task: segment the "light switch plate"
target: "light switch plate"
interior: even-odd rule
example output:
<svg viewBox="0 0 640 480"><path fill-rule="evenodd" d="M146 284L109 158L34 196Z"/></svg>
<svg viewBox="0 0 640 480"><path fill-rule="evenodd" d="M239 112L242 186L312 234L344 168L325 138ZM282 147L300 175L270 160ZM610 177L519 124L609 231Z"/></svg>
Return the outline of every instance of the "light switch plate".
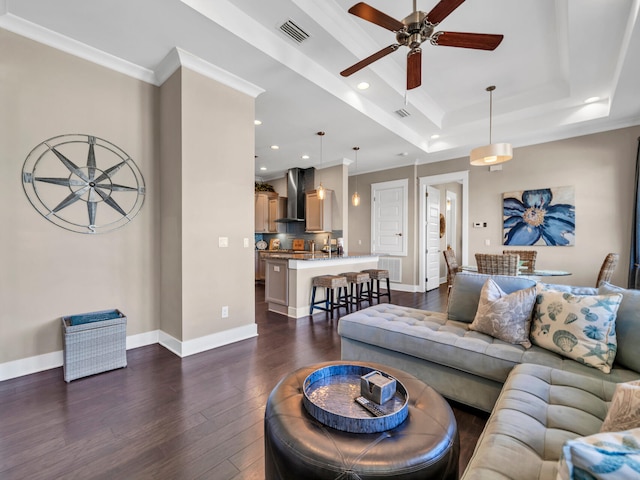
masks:
<svg viewBox="0 0 640 480"><path fill-rule="evenodd" d="M228 237L219 237L219 246L220 248L224 248L228 247Z"/></svg>
<svg viewBox="0 0 640 480"><path fill-rule="evenodd" d="M249 240L248 238L244 238L243 240L243 244L244 248L248 248L249 246Z"/></svg>

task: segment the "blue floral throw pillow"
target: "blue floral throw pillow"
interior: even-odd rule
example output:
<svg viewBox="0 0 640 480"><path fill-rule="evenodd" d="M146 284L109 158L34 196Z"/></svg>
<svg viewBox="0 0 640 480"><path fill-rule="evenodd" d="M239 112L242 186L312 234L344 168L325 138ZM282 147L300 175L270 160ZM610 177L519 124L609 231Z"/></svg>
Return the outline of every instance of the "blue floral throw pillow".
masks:
<svg viewBox="0 0 640 480"><path fill-rule="evenodd" d="M640 428L625 431L602 433L567 441L564 445L558 468L557 480L637 480L640 476Z"/></svg>
<svg viewBox="0 0 640 480"><path fill-rule="evenodd" d="M617 345L615 333L615 318L622 298L622 294L602 295L575 295L570 293L550 290L539 290L534 308L531 329L531 340L534 344L587 365L597 368L605 373L609 373L615 357Z"/></svg>

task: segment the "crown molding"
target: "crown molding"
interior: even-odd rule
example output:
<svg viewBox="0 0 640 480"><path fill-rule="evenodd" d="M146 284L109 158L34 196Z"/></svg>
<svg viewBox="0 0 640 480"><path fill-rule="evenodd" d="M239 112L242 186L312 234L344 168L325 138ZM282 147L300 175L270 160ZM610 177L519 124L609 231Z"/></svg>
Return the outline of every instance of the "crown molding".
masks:
<svg viewBox="0 0 640 480"><path fill-rule="evenodd" d="M248 95L254 98L263 93L263 89L229 72L207 62L196 56L177 47L173 48L161 62L155 70L148 69L105 52L26 20L7 12L7 0L0 0L0 27L24 37L109 69L156 86L161 86L180 66L185 67Z"/></svg>
<svg viewBox="0 0 640 480"><path fill-rule="evenodd" d="M246 94L254 98L264 92L264 89L210 63L178 47L174 47L165 57L155 69L155 85L162 85L179 67L184 67L236 90Z"/></svg>
<svg viewBox="0 0 640 480"><path fill-rule="evenodd" d="M28 21L9 13L5 13L0 16L0 27L35 41L109 69L148 83L155 84L155 75L153 71L132 63L63 35ZM6 10L6 2L0 4L0 13Z"/></svg>

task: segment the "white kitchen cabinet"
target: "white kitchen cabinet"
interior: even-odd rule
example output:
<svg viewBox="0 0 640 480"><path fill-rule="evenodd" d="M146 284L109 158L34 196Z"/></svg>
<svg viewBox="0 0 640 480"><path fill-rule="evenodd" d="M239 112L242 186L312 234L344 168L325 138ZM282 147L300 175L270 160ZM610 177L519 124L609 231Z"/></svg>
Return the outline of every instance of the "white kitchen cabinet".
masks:
<svg viewBox="0 0 640 480"><path fill-rule="evenodd" d="M316 190L306 193L306 200L305 215L306 221L306 232L312 233L319 232L328 232L332 231L332 197L333 191L325 188L325 197L323 200L319 199Z"/></svg>

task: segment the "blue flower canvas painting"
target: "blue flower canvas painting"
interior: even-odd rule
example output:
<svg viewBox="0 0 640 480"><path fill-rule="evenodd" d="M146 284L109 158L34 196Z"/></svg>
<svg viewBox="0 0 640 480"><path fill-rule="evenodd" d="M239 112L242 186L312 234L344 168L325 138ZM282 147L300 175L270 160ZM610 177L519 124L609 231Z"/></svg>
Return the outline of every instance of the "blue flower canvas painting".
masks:
<svg viewBox="0 0 640 480"><path fill-rule="evenodd" d="M503 245L524 245L571 246L575 244L575 211L574 188L569 186L514 192L503 193Z"/></svg>

